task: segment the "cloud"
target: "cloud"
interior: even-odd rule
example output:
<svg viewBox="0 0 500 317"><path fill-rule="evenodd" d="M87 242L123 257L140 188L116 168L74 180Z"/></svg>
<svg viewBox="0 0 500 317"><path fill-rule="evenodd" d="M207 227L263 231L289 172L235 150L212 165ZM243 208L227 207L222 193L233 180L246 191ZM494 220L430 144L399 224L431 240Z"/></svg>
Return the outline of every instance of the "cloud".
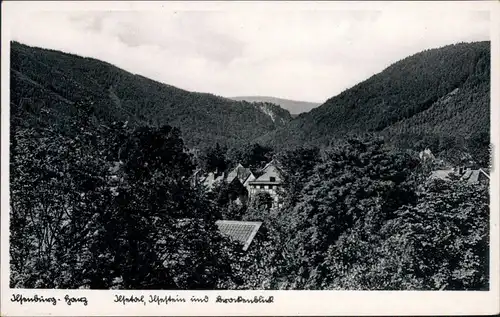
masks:
<svg viewBox="0 0 500 317"><path fill-rule="evenodd" d="M38 11L20 12L12 29L12 39L26 44L60 50L103 60L135 73L188 90L208 92L226 96L251 95L266 95L294 99L321 102L365 79L400 59L426 49L464 41L489 40L489 12L466 9L435 8L425 4L416 6L387 5L367 10L342 8L331 10L318 10L311 6L305 9L258 10L257 1L252 10L225 9L223 4L218 10L204 11L160 10L148 11Z"/></svg>

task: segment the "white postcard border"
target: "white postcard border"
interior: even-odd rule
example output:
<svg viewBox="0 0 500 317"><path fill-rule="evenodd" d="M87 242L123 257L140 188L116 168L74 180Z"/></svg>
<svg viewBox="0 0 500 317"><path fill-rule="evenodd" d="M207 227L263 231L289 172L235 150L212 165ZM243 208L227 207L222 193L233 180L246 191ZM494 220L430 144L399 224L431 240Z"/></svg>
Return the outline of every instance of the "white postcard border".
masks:
<svg viewBox="0 0 500 317"><path fill-rule="evenodd" d="M500 131L496 123L500 122L500 19L498 2L402 2L397 3L378 2L183 2L62 2L2 2L2 76L1 161L1 273L1 314L9 316L62 315L82 316L95 315L120 315L124 316L143 315L209 316L222 315L248 316L253 315L422 315L441 315L494 314L499 312L499 213L500 175L498 167L500 163ZM446 6L454 10L490 10L491 14L491 123L491 136L494 147L494 168L491 175L490 262L490 292L473 291L469 292L455 291L426 292L414 291L165 291L29 290L9 288L9 185L9 77L10 29L12 21L20 10L151 10L168 8L174 10L247 10L251 9L266 10L274 9L283 10L293 9L340 10L400 9L424 4L430 10ZM185 298L188 302L171 302L167 304L145 303L128 304L114 303L116 295L144 297L147 302L150 296ZM26 303L22 305L12 301L14 294L29 296L35 295L59 299L56 305L49 303ZM222 298L237 297L252 298L262 296L265 300L272 296L272 303L217 303L218 295ZM78 303L66 304L65 295L72 297L86 297L88 304ZM193 303L189 300L194 296L201 298L209 296L209 303Z"/></svg>

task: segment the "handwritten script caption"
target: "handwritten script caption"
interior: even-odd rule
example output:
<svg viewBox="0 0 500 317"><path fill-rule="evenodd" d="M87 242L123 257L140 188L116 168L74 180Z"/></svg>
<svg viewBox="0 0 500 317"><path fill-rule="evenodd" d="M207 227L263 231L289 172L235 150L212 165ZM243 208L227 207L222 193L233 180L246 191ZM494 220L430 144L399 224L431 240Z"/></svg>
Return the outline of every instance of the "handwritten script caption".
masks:
<svg viewBox="0 0 500 317"><path fill-rule="evenodd" d="M204 296L199 296L183 297L178 295L174 296L168 295L163 296L155 295L148 295L147 297L143 295L137 296L114 295L114 303L120 303L124 305L132 304L133 305L138 304L147 305L149 304L164 305L180 303L190 303L194 304L215 303L228 304L235 303L258 304L265 304L274 303L274 296L260 296L248 297L238 296L226 297L220 296L210 297L206 295Z"/></svg>
<svg viewBox="0 0 500 317"><path fill-rule="evenodd" d="M56 297L54 296L50 297L37 295L29 296L25 296L21 294L12 294L11 302L19 303L21 305L28 303L35 303L56 305L60 302L69 306L74 305L81 305L88 306L88 301L86 297L75 297L68 295L63 296L65 297Z"/></svg>
<svg viewBox="0 0 500 317"><path fill-rule="evenodd" d="M127 305L167 305L179 303L200 304L212 303L221 304L236 304L240 303L247 304L267 304L274 303L274 296L235 296L227 297L218 295L218 296L209 297L208 295L202 296L197 296L185 297L177 295L173 296L169 295L148 295L147 297L144 295L137 296L133 295L114 295L113 302L118 304ZM49 304L54 306L60 304L65 304L69 306L76 306L80 305L87 306L89 302L86 296L78 297L67 295L63 297L34 295L28 296L21 294L12 294L11 301L20 305L27 304Z"/></svg>

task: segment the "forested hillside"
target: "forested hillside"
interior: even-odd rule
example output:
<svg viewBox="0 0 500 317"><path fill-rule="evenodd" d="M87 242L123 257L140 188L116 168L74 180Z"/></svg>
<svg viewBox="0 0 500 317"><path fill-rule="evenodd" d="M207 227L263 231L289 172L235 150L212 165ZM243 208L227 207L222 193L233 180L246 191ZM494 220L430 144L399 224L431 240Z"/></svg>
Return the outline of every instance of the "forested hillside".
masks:
<svg viewBox="0 0 500 317"><path fill-rule="evenodd" d="M67 128L68 118L76 114L75 104L95 104L93 116L95 124L108 124L114 121L127 121L130 126L148 126L157 127L166 124L180 128L188 146L211 145L217 142L230 145L243 144L282 125L291 119L289 112L274 105L258 103L239 102L205 93L193 93L154 81L141 76L132 74L102 61L86 58L51 50L30 47L13 41L11 45L11 111L15 117L22 117L24 122L30 119L30 125L51 125L63 130Z"/></svg>
<svg viewBox="0 0 500 317"><path fill-rule="evenodd" d="M320 105L319 103L308 102L304 101L291 100L287 99L273 97L261 96L242 96L240 97L231 97L231 99L236 100L242 101L242 100L250 102L264 102L276 104L289 111L291 114L296 115L302 113L307 112L316 107Z"/></svg>
<svg viewBox="0 0 500 317"><path fill-rule="evenodd" d="M330 99L319 107L298 117L285 127L272 132L259 140L280 147L309 144L326 146L345 134L370 133L384 136L392 145L420 150L428 146L435 153L457 150L468 152L487 151L489 140L490 114L489 110L490 72L490 42L478 42L476 43L462 43L424 51L395 63L380 73Z"/></svg>
<svg viewBox="0 0 500 317"><path fill-rule="evenodd" d="M272 103L260 102L235 101L209 94L189 92L129 73L104 62L55 51L29 47L15 42L11 46L11 110L15 117L22 117L24 124L46 125L52 124L62 130L69 129L65 123L74 114L76 104L94 104L93 120L95 124L108 124L114 121L127 121L130 126L160 126L168 124L181 129L186 144L190 147L204 147L217 144L236 147L255 141L281 149L303 145L327 146L347 134L371 133L382 136L393 146L418 150L428 147L436 154L453 159L473 156L484 165L488 157L489 135L489 85L490 67L489 42L463 43L425 51L399 61L378 74L330 99L320 106L293 119L289 112Z"/></svg>

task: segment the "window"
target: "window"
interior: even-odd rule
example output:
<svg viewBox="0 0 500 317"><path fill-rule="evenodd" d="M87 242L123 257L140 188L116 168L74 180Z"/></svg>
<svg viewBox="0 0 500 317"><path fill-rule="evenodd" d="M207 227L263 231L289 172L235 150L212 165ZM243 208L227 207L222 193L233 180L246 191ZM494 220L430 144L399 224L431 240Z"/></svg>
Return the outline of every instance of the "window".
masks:
<svg viewBox="0 0 500 317"><path fill-rule="evenodd" d="M274 186L273 185L269 185L269 189L273 189Z"/></svg>
<svg viewBox="0 0 500 317"><path fill-rule="evenodd" d="M275 182L276 180L276 178L274 177L270 177L270 182Z"/></svg>

